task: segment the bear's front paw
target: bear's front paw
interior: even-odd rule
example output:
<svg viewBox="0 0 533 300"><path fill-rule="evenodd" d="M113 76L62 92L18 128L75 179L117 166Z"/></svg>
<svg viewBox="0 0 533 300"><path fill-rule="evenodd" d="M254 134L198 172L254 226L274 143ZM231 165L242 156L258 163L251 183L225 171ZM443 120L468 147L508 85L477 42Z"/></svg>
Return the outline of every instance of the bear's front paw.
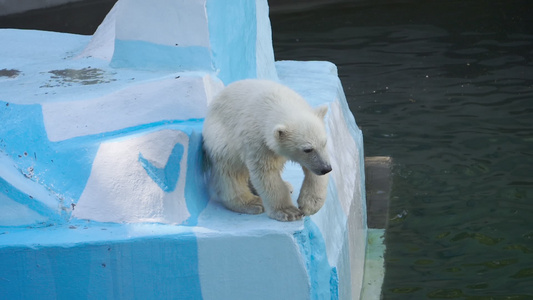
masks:
<svg viewBox="0 0 533 300"><path fill-rule="evenodd" d="M276 220L285 222L288 221L293 221L301 219L303 215L301 211L297 208L294 206L290 206L282 208L270 212L268 213L269 217Z"/></svg>
<svg viewBox="0 0 533 300"><path fill-rule="evenodd" d="M318 212L324 204L324 200L326 200L319 197L309 195L309 196L304 197L300 197L298 200L298 205L301 212L306 216L312 215Z"/></svg>

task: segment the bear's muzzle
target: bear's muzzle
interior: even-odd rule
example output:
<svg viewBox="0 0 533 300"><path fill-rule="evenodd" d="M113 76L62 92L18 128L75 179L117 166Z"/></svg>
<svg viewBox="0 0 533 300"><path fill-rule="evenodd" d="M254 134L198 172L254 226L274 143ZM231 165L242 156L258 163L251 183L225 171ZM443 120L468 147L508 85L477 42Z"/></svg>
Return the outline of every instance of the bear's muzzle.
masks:
<svg viewBox="0 0 533 300"><path fill-rule="evenodd" d="M325 166L321 171L320 169L320 174L317 175L324 175L332 171L332 167L329 165Z"/></svg>

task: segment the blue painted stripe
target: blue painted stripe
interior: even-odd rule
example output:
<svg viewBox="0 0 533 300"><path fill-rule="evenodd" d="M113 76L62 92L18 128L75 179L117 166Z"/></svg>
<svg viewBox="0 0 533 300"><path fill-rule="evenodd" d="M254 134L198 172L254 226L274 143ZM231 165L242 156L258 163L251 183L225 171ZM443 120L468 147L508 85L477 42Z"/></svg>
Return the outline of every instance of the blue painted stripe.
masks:
<svg viewBox="0 0 533 300"><path fill-rule="evenodd" d="M121 241L75 244L68 246L41 247L37 245L25 247L0 247L0 294L3 299L174 299L203 299L199 276L198 261L198 247L195 235L191 232L178 235L151 237Z"/></svg>
<svg viewBox="0 0 533 300"><path fill-rule="evenodd" d="M5 178L0 177L0 193L4 194L11 199L31 209L39 214L48 218L47 222L44 224L40 224L43 226L60 223L67 220L67 216L62 216L62 212L59 206L55 209L51 208L40 201L31 194L27 194L23 192L16 188L4 179Z"/></svg>
<svg viewBox="0 0 533 300"><path fill-rule="evenodd" d="M196 71L200 70L207 71L214 71L210 49L199 46L189 46L185 47L177 46L160 45L144 41L140 41L122 40L116 39L113 57L110 66L117 68L134 68L144 70L162 70L185 71Z"/></svg>
<svg viewBox="0 0 533 300"><path fill-rule="evenodd" d="M311 293L311 299L317 300L322 299L337 299L333 297L338 294L338 278L336 268L330 266L328 260L325 242L321 232L317 225L309 217L304 218L304 229L294 235L300 247L300 250L305 260L306 267L310 278Z"/></svg>
<svg viewBox="0 0 533 300"><path fill-rule="evenodd" d="M19 105L0 101L0 119L3 123L0 127L0 151L8 155L12 160L16 168L26 175L30 179L55 192L63 199L63 205L69 209L71 203L79 198L85 186L90 174L92 163L95 157L99 144L85 140L81 142L72 140L64 141L59 143L48 140L43 120L42 109L39 104L27 105ZM24 196L20 199L13 198L13 200L24 202Z"/></svg>
<svg viewBox="0 0 533 300"><path fill-rule="evenodd" d="M208 0L206 5L209 23L210 42L212 48L215 67L219 72L218 77L227 85L230 83L241 79L257 77L257 64L256 51L257 33L256 0L234 0L230 1Z"/></svg>
<svg viewBox="0 0 533 300"><path fill-rule="evenodd" d="M188 132L189 140L187 171L185 191L185 198L187 207L191 215L188 220L184 222L184 225L193 226L197 225L199 216L209 202L209 198L206 180L204 173L204 162L203 139L201 134L202 126L195 127L189 127L190 131Z"/></svg>
<svg viewBox="0 0 533 300"><path fill-rule="evenodd" d="M57 144L68 143L68 144L73 143L83 144L87 143L102 142L109 140L113 140L117 141L121 139L128 139L164 129L173 129L180 130L190 135L191 128L197 128L201 131L204 119L201 119L175 120L161 120L156 122L141 124L112 131L82 136L75 137L67 140L56 142Z"/></svg>

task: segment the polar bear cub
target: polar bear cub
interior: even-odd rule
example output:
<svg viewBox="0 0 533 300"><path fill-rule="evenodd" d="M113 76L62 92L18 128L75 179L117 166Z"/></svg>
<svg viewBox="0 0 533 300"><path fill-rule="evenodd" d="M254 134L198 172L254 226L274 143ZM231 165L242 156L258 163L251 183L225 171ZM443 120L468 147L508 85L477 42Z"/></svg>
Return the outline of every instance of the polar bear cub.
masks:
<svg viewBox="0 0 533 300"><path fill-rule="evenodd" d="M266 211L269 217L281 221L291 221L299 219L304 215L313 215L323 206L327 193L328 173L332 170L326 148L327 139L324 121L327 110L325 105L314 109L297 93L285 86L271 81L250 79L236 82L229 85L218 94L210 105L203 128L204 148L211 167L210 183L211 197L220 199L227 208L240 213L259 214ZM305 176L297 202L299 207L295 207L291 200L291 186L282 180L281 173L287 159L300 164Z"/></svg>

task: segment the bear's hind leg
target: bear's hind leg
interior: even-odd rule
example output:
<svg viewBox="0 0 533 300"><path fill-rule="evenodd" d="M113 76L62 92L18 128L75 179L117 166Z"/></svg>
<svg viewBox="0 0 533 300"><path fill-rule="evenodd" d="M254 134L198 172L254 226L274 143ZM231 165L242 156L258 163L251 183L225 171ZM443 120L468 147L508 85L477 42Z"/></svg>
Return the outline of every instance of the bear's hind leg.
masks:
<svg viewBox="0 0 533 300"><path fill-rule="evenodd" d="M249 177L247 170L232 173L217 171L214 170L216 174L213 174L215 178L216 183L214 183L219 197L227 208L238 213L253 214L262 214L265 210L260 197L252 193L248 185Z"/></svg>
<svg viewBox="0 0 533 300"><path fill-rule="evenodd" d="M258 193L255 188L251 182L250 180L248 183L248 185L251 191L254 195L258 195ZM294 189L291 183L287 181L284 181L285 184L289 190L290 194L292 194L294 190Z"/></svg>

